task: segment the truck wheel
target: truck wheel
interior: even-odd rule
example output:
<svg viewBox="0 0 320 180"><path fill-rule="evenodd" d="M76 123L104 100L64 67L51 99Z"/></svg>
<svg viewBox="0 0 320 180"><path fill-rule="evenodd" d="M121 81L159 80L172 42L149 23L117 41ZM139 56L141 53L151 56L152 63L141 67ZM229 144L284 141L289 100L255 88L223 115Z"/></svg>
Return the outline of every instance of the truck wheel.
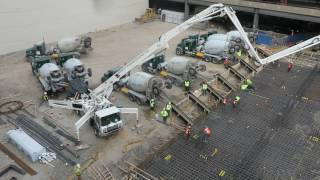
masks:
<svg viewBox="0 0 320 180"><path fill-rule="evenodd" d="M148 72L148 69L146 64L143 64L142 67L141 67L143 72Z"/></svg>
<svg viewBox="0 0 320 180"><path fill-rule="evenodd" d="M118 91L120 87L116 82L114 85L113 83L113 90Z"/></svg>
<svg viewBox="0 0 320 180"><path fill-rule="evenodd" d="M94 131L94 133L96 137L100 137L100 133L98 129L95 128Z"/></svg>
<svg viewBox="0 0 320 180"><path fill-rule="evenodd" d="M220 61L216 58L212 58L212 61L211 62L215 64L218 64Z"/></svg>
<svg viewBox="0 0 320 180"><path fill-rule="evenodd" d="M136 98L136 102L138 105L142 105L143 103L143 102L140 98Z"/></svg>
<svg viewBox="0 0 320 180"><path fill-rule="evenodd" d="M129 95L129 97L130 101L135 102L136 99L135 98L133 95Z"/></svg>
<svg viewBox="0 0 320 180"><path fill-rule="evenodd" d="M205 56L204 59L204 61L209 62L211 62L211 57L207 56Z"/></svg>
<svg viewBox="0 0 320 180"><path fill-rule="evenodd" d="M179 56L183 55L183 51L182 48L178 47L176 49L176 55L180 55Z"/></svg>
<svg viewBox="0 0 320 180"><path fill-rule="evenodd" d="M90 78L92 75L92 69L90 68L87 69L88 75Z"/></svg>

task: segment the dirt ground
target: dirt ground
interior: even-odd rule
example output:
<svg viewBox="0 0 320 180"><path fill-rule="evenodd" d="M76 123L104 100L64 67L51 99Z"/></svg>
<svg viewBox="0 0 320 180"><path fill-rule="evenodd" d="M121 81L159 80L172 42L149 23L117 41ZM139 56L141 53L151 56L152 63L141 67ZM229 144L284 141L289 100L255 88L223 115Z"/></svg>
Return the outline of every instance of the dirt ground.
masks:
<svg viewBox="0 0 320 180"><path fill-rule="evenodd" d="M126 160L133 162L138 161L144 158L148 153L151 154L154 146L158 146L174 136L177 131L176 129L155 120L155 113L149 111L148 106L141 106L129 101L129 98L119 93L114 93L114 100L115 104L125 107L135 107L139 109L139 122L141 126L138 130L135 128L136 120L134 116L128 115L124 116L125 127L119 133L107 138L96 138L88 124L84 125L80 131L80 138L83 144L89 145L89 149L78 151L80 157L77 161L85 165L87 161L92 156L98 154L98 160L94 162L93 166L107 165L109 167L116 179L120 178L121 171L116 167ZM158 21L148 23L142 24L130 23L102 31L89 33L93 40L93 51L81 58L85 65L93 69L93 76L90 80L90 88L95 89L100 83L100 79L104 72L113 67L123 65L158 40L161 35L177 25ZM1 86L0 91L0 104L8 100L19 100L31 105L26 109L37 116L35 120L51 131L50 127L43 123L42 118L45 112L51 114L55 121L74 134L75 132L73 126L76 120L80 118L71 111L62 109L51 109L45 104L40 105L41 101L42 90L39 82L32 74L30 64L24 60L24 52L16 52L0 56L0 78ZM72 174L73 167L66 165L60 160L56 160L52 163L55 167L50 166L38 163L31 163L23 153L18 151L16 147L8 143L5 143L10 149L25 160L30 165L38 171L37 175L32 177L28 175L18 176L25 180L28 179L70 179ZM199 33L200 29L188 29L186 32L182 33L169 42L170 49L166 50L166 58L167 60L174 56L176 44L184 37L191 34ZM223 71L222 65L218 65L208 64L208 69L204 76L208 76ZM13 127L9 126L10 127L0 128L0 134L2 142L6 142L6 137L5 132ZM5 162L9 159L0 151L0 158L1 162ZM90 173L86 171L83 176L84 179L90 179ZM3 100L1 99L12 96L14 98ZM71 150L76 148L70 145ZM64 140L66 144L71 142Z"/></svg>

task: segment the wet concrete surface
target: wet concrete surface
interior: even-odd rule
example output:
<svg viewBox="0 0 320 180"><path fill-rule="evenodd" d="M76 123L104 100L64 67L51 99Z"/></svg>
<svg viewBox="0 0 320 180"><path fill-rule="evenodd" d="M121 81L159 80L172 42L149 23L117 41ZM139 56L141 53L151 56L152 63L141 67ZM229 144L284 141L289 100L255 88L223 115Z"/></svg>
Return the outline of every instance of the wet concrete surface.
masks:
<svg viewBox="0 0 320 180"><path fill-rule="evenodd" d="M286 179L319 179L320 161L318 155L320 151L320 111L319 94L313 93L312 99L306 99L307 93L315 84L319 84L319 74L318 70L314 71L310 68L297 67L290 73L286 72L285 63L280 66L267 68L259 73L253 80L257 89L254 93L242 92L233 93L230 98L238 94L241 98L240 105L234 109L230 104L226 107L219 107L216 111L211 113L193 127L193 137L187 144L182 134L166 149L160 152L152 160L142 163L141 167L156 177L167 179ZM200 148L196 146L201 138L201 130L206 125L212 128L213 133L205 147ZM164 160L168 155L172 155L170 160Z"/></svg>

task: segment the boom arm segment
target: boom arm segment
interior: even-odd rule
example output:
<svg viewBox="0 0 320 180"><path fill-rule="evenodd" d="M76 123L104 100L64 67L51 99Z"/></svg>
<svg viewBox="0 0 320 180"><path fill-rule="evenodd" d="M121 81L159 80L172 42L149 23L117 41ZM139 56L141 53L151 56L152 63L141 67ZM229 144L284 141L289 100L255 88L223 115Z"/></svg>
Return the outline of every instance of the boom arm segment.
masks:
<svg viewBox="0 0 320 180"><path fill-rule="evenodd" d="M315 37L314 37L307 40L289 48L281 51L270 56L261 60L261 64L267 64L269 63L277 60L290 55L308 48L314 46L318 44L320 44L320 35Z"/></svg>
<svg viewBox="0 0 320 180"><path fill-rule="evenodd" d="M261 59L260 58L254 49L243 28L236 15L235 12L232 8L228 7L224 7L224 10L225 12L228 16L240 34L245 43L245 44L249 46L248 52L250 56L255 58L257 61L261 63Z"/></svg>

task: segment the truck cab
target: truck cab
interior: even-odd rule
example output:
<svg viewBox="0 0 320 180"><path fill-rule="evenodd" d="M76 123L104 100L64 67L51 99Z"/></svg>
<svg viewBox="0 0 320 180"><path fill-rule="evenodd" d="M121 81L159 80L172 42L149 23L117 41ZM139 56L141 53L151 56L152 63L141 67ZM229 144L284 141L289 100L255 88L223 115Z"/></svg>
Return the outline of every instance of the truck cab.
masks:
<svg viewBox="0 0 320 180"><path fill-rule="evenodd" d="M152 74L154 74L158 72L158 71L162 69L161 64L164 63L165 59L164 55L161 55L157 56L153 58L142 64L142 71Z"/></svg>
<svg viewBox="0 0 320 180"><path fill-rule="evenodd" d="M39 43L32 45L34 46L26 50L26 60L29 62L33 61L31 60L33 59L37 56L42 56L46 54L46 46L44 41L42 41L38 42Z"/></svg>
<svg viewBox="0 0 320 180"><path fill-rule="evenodd" d="M95 133L96 136L103 137L110 135L117 132L122 129L123 125L123 123L121 119L120 110L115 106L113 106L111 107L96 111L93 117L94 118L91 118L90 124L93 126Z"/></svg>
<svg viewBox="0 0 320 180"><path fill-rule="evenodd" d="M202 46L207 40L209 36L216 33L217 32L207 32L209 33L198 35L200 34L192 35L191 35L187 38L182 39L180 43L177 45L176 52L177 55L183 55L187 54L191 56L195 56L197 52L199 52L200 51Z"/></svg>

